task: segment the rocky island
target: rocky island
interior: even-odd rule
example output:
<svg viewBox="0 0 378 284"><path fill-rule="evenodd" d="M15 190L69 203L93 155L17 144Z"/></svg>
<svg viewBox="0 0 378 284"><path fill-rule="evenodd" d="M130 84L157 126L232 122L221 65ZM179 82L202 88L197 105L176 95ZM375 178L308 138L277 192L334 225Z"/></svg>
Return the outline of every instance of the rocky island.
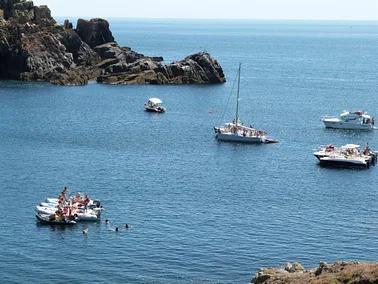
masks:
<svg viewBox="0 0 378 284"><path fill-rule="evenodd" d="M344 284L348 283L352 284L364 284L373 283L378 284L378 263L349 261L345 262L338 261L332 264L328 264L325 262L320 262L319 267L308 270L305 270L303 266L299 263L287 263L283 268L261 268L259 272L254 276L250 283L257 284L302 284L307 283L320 284L331 283L338 284L336 283Z"/></svg>
<svg viewBox="0 0 378 284"><path fill-rule="evenodd" d="M50 9L46 6L34 6L33 1L19 0L0 0L0 79L8 79L50 82L57 85L82 85L92 81L111 84L213 84L222 83L226 81L222 68L216 60L207 52L201 52L185 57L183 60L164 65L162 56L150 57L138 53L127 47L122 47L118 45L113 36L107 20L98 18L89 20L79 19L75 29L72 23L67 20L61 26L52 18Z"/></svg>

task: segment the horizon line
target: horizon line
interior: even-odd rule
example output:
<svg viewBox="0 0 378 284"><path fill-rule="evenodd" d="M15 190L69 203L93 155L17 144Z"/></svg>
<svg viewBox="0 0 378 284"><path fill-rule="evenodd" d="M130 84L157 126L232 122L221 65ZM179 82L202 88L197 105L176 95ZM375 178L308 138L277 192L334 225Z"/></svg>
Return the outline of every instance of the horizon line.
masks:
<svg viewBox="0 0 378 284"><path fill-rule="evenodd" d="M350 22L378 22L378 19L308 19L292 18L294 19L284 18L271 19L263 18L176 18L158 17L154 18L146 17L130 17L108 16L103 17L95 16L63 16L57 15L53 17L65 18L63 17L72 18L88 18L93 19L97 18L106 19L120 19L143 20L210 20L208 21L216 20L247 21L336 21L341 22L339 21Z"/></svg>

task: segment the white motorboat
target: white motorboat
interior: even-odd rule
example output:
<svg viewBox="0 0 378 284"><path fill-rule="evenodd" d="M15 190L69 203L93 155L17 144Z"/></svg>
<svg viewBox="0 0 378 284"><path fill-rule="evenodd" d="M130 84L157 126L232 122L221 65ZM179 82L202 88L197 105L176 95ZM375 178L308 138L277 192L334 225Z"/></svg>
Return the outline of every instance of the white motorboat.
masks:
<svg viewBox="0 0 378 284"><path fill-rule="evenodd" d="M337 147L333 146L333 144L330 144L325 147L323 147L313 153L315 157L316 156L320 161L320 158L327 157L337 154L344 150L355 151L360 151L357 149L361 146L360 145L354 144L347 144L343 146Z"/></svg>
<svg viewBox="0 0 378 284"><path fill-rule="evenodd" d="M237 99L236 102L236 116L232 123L226 123L225 126L215 127L214 126L215 136L218 140L227 142L231 142L250 143L250 144L257 143L277 143L279 140L270 139L266 137L267 131L261 131L257 130L251 126L247 127L240 123L238 114L239 110L240 76L241 68L241 64L239 64L238 77Z"/></svg>
<svg viewBox="0 0 378 284"><path fill-rule="evenodd" d="M150 98L146 104L144 104L144 106L145 110L153 112L162 113L166 111L166 108L162 106L161 107L162 101L158 98Z"/></svg>
<svg viewBox="0 0 378 284"><path fill-rule="evenodd" d="M324 148L322 148L318 151L314 152L314 155L317 157L321 164L325 165L343 167L362 167L367 168L371 165L376 163L377 158L377 153L369 150L368 143L364 151L359 150L360 145L354 144L347 144L343 146L339 147L334 147L331 143Z"/></svg>
<svg viewBox="0 0 378 284"><path fill-rule="evenodd" d="M370 150L368 144L366 146L364 150L363 151L359 149L360 145L356 144L347 144L340 147L335 147L331 144L330 144L325 147L321 148L313 153L315 157L316 157L320 160L322 158L338 155L341 155L350 157L354 156L358 157L362 157L366 162L368 165L375 164L375 163L377 159L377 152L373 151Z"/></svg>
<svg viewBox="0 0 378 284"><path fill-rule="evenodd" d="M374 125L375 119L363 111L345 111L338 117L325 117L321 119L321 120L327 128L347 129L364 130L371 130L375 128Z"/></svg>

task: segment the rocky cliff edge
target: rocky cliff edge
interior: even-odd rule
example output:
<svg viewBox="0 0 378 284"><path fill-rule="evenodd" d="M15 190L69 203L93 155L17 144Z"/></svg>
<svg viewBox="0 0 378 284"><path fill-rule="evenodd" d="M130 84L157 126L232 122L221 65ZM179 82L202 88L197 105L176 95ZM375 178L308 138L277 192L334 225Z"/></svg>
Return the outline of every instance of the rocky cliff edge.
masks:
<svg viewBox="0 0 378 284"><path fill-rule="evenodd" d="M207 52L201 52L188 56L182 60L163 65L163 57L149 57L138 53L127 47L120 47L115 40L109 27L109 23L104 19L97 18L89 20L79 19L75 28L67 19L63 25L58 25L51 15L50 9L46 6L34 6L33 1L17 0L0 0L0 78L33 81L44 81L59 85L82 85L92 81L111 84L214 84L226 82L222 68L216 60Z"/></svg>
<svg viewBox="0 0 378 284"><path fill-rule="evenodd" d="M305 283L320 284L330 283L335 284L341 283L346 284L346 283L355 284L378 284L378 264L376 263L351 261L343 262L339 261L332 264L328 264L325 262L320 262L319 267L306 271L300 263L288 263L282 268L261 268L259 272L254 276L250 283L257 284L303 284Z"/></svg>

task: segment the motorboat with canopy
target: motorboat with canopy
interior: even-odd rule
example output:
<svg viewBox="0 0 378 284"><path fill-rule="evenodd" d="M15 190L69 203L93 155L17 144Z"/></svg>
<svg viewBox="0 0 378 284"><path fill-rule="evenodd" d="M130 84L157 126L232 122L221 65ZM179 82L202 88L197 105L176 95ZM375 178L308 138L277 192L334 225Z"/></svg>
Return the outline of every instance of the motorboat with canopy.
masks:
<svg viewBox="0 0 378 284"><path fill-rule="evenodd" d="M161 107L162 101L162 100L158 98L150 98L146 104L144 104L144 107L146 111L161 113L165 112L166 110L166 108L162 106Z"/></svg>

